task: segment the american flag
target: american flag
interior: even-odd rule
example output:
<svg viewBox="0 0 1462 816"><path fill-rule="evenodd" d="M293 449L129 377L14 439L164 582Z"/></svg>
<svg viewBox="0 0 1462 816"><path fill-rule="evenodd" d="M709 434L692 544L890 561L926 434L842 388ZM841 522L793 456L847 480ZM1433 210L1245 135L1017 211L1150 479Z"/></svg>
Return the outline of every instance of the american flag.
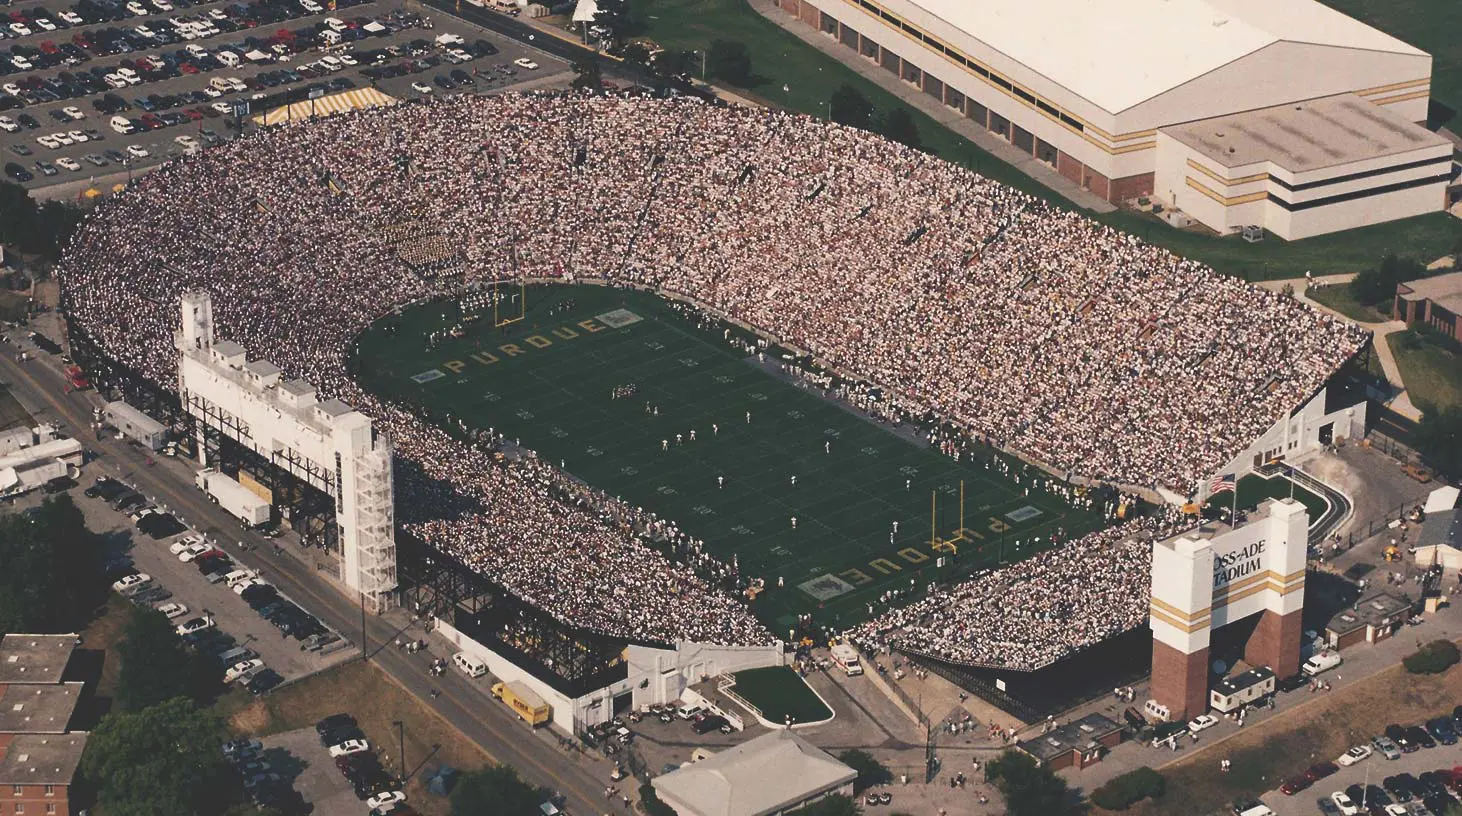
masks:
<svg viewBox="0 0 1462 816"><path fill-rule="evenodd" d="M1210 483L1210 495L1215 495L1227 491L1235 489L1235 476L1231 474L1221 476L1217 476L1212 479Z"/></svg>

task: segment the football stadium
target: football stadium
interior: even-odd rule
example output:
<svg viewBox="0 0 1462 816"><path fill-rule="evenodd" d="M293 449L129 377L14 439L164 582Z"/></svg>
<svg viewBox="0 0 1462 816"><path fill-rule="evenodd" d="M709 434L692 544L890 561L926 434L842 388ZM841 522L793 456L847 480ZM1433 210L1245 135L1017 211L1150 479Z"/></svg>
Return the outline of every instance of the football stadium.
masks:
<svg viewBox="0 0 1462 816"><path fill-rule="evenodd" d="M490 649L575 702L606 688L614 706L574 705L574 724L666 693L667 664L684 680L763 664L783 640L836 636L954 666L1046 671L1147 623L1151 539L1192 525L1184 504L1208 497L1210 480L1344 431L1323 397L1334 373L1369 345L1368 333L902 145L813 118L675 99L538 94L435 100L267 129L158 169L88 216L61 263L72 350L101 385L184 427L225 471L269 482L279 516L327 551L342 551L342 583L357 588L354 557L325 510L350 506L342 471L303 474L290 443L254 431L225 405L178 404L184 364L208 350L267 400L318 396L324 421L354 409L369 420L365 448L393 451L395 500L391 599ZM197 332L199 306L208 303L208 330Z"/></svg>

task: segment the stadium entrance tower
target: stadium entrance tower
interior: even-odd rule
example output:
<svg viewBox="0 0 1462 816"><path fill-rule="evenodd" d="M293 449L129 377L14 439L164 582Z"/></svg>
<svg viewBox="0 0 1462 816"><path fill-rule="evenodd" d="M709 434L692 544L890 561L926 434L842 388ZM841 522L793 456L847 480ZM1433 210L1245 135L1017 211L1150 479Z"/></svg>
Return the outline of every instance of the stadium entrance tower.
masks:
<svg viewBox="0 0 1462 816"><path fill-rule="evenodd" d="M1150 625L1153 632L1151 699L1167 709L1171 720L1183 720L1208 710L1209 649L1211 632L1258 614L1262 616L1245 646L1244 660L1252 666L1267 666L1280 678L1293 676L1299 668L1308 537L1308 514L1303 504L1293 499L1273 499L1260 506L1241 527L1205 527L1153 544Z"/></svg>
<svg viewBox="0 0 1462 816"><path fill-rule="evenodd" d="M179 355L179 394L182 406L197 424L199 464L210 466L207 436L219 435L334 500L333 540L339 543L340 579L348 589L358 592L367 608L379 613L389 608L397 580L391 443L374 430L371 419L337 399L318 400L314 386L302 380L281 381L281 368L265 360L248 361L244 347L215 337L210 294L190 291L181 297L182 323L174 339Z"/></svg>

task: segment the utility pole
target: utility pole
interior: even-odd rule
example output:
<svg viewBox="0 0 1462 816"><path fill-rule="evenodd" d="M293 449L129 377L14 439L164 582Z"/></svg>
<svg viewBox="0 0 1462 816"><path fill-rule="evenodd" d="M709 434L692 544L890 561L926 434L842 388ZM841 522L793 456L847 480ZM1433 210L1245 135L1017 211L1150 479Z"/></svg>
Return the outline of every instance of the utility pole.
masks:
<svg viewBox="0 0 1462 816"><path fill-rule="evenodd" d="M363 590L358 590L358 597L361 620L361 659L364 661L368 660L367 631L366 633L366 615Z"/></svg>

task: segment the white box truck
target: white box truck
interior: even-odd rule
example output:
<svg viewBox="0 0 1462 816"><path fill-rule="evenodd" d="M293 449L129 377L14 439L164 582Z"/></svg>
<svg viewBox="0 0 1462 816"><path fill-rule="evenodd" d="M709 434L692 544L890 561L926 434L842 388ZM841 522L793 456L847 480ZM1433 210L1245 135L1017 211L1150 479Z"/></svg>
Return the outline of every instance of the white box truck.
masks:
<svg viewBox="0 0 1462 816"><path fill-rule="evenodd" d="M206 468L197 472L195 481L198 487L206 492L213 500L247 527L254 527L267 523L271 517L271 508L268 502L232 479L210 468Z"/></svg>

